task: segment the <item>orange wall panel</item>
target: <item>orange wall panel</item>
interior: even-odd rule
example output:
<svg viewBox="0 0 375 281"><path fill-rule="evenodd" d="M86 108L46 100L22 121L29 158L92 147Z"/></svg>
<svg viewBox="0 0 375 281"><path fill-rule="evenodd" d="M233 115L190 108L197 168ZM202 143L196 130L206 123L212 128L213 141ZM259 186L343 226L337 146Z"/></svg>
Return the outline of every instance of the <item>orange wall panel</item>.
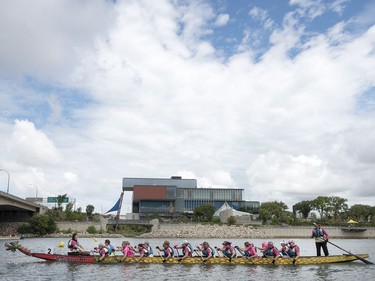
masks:
<svg viewBox="0 0 375 281"><path fill-rule="evenodd" d="M167 187L163 186L144 186L138 185L133 187L133 196L134 200L166 200L167 196Z"/></svg>

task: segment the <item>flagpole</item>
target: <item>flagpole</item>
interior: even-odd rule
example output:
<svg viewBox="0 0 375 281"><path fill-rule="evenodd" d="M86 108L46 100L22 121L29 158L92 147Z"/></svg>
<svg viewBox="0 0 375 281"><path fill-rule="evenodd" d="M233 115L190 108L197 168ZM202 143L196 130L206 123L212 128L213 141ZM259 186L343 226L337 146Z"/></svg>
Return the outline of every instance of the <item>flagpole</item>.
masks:
<svg viewBox="0 0 375 281"><path fill-rule="evenodd" d="M117 230L117 228L119 223L120 215L122 204L124 193L124 191L122 191L120 198L119 209L118 207L116 218L115 233Z"/></svg>

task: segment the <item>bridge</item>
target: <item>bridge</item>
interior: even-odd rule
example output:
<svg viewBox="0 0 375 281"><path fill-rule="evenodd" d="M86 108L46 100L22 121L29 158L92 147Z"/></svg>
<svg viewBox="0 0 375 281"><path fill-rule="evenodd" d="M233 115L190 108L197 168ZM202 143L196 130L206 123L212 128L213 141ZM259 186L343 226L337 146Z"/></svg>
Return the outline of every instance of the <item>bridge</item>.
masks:
<svg viewBox="0 0 375 281"><path fill-rule="evenodd" d="M44 213L49 209L45 206L33 203L19 197L0 191L0 222L19 222L26 221L34 214Z"/></svg>

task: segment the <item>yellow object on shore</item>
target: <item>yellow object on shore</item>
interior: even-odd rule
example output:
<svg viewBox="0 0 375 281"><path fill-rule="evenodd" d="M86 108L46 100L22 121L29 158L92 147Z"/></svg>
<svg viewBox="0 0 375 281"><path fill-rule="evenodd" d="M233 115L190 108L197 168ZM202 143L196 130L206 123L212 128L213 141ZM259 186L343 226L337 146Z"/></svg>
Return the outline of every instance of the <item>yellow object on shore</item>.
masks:
<svg viewBox="0 0 375 281"><path fill-rule="evenodd" d="M64 243L62 240L61 242L59 242L58 246L59 248L63 248L65 244Z"/></svg>

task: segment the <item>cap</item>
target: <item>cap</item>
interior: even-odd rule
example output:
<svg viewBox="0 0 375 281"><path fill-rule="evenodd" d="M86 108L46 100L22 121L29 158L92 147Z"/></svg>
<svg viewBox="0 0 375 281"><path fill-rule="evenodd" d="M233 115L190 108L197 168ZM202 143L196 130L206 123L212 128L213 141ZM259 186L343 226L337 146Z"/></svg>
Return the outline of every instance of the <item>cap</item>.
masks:
<svg viewBox="0 0 375 281"><path fill-rule="evenodd" d="M293 240L289 240L288 243L290 244L295 242Z"/></svg>
<svg viewBox="0 0 375 281"><path fill-rule="evenodd" d="M188 240L183 240L182 243L182 245L187 244L189 244Z"/></svg>
<svg viewBox="0 0 375 281"><path fill-rule="evenodd" d="M149 245L149 243L150 242L146 241L143 243Z"/></svg>
<svg viewBox="0 0 375 281"><path fill-rule="evenodd" d="M288 244L284 241L281 241L280 243L281 245L285 245Z"/></svg>

